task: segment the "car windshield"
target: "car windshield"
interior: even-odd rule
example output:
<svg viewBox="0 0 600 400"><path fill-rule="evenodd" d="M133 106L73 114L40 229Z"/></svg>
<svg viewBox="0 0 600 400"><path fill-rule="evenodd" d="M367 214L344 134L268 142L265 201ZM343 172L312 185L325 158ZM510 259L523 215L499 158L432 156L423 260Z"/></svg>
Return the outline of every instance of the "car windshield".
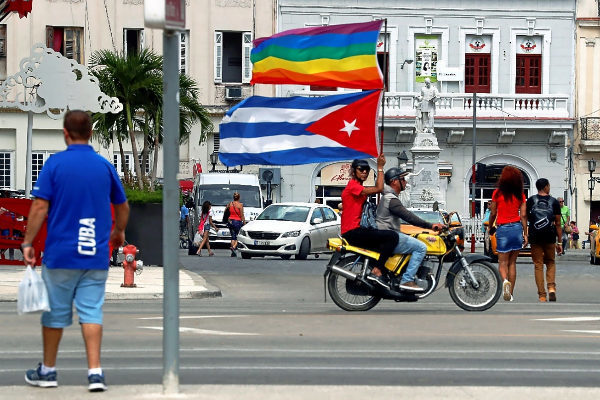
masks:
<svg viewBox="0 0 600 400"><path fill-rule="evenodd" d="M277 220L299 222L305 222L311 207L296 206L292 205L270 205L256 218L259 220Z"/></svg>
<svg viewBox="0 0 600 400"><path fill-rule="evenodd" d="M242 202L245 207L252 207L261 208L260 194L258 186L245 185L223 184L213 184L211 185L202 185L198 187L198 194L199 204L201 204L205 201L209 201L214 206L225 206L233 200L233 194L237 191L240 195L240 202Z"/></svg>
<svg viewBox="0 0 600 400"><path fill-rule="evenodd" d="M433 224L438 223L444 223L444 222L440 213L440 212L436 211L414 210L408 210L420 218L428 222ZM402 220L402 223L406 224L410 224L407 222Z"/></svg>

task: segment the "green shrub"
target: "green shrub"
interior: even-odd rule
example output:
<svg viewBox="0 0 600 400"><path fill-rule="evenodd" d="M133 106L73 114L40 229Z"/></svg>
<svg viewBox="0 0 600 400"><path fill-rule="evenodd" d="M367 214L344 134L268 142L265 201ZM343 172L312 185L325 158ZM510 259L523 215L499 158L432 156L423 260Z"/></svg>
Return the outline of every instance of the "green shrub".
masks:
<svg viewBox="0 0 600 400"><path fill-rule="evenodd" d="M156 190L151 192L149 191L143 191L138 189L125 187L125 191L129 204L163 203L163 193L162 189Z"/></svg>

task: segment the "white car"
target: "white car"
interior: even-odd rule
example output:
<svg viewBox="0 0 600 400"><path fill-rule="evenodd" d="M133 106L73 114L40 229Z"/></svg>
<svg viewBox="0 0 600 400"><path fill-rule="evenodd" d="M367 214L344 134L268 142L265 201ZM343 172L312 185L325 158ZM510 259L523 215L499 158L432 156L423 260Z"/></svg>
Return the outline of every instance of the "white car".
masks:
<svg viewBox="0 0 600 400"><path fill-rule="evenodd" d="M314 203L295 203L279 203L270 205L254 220L243 226L238 235L238 248L243 258L248 259L254 256L277 255L284 259L288 259L294 254L296 259L303 260L310 254L328 251L327 244L327 238L336 237L340 234L340 218L330 206Z"/></svg>

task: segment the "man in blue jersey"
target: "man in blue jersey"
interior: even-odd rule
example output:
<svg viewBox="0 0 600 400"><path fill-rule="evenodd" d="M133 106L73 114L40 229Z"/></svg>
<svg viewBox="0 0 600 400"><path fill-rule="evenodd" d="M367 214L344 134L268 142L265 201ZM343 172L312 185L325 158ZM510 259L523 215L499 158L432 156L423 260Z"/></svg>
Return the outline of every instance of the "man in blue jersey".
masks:
<svg viewBox="0 0 600 400"><path fill-rule="evenodd" d="M115 248L123 244L125 236L124 232L129 214L129 208L121 182L112 164L96 153L88 143L92 133L92 124L89 115L82 111L69 111L64 118L63 132L67 149L51 156L45 163L32 192L35 198L31 207L22 248L26 265L35 265L36 258L32 243L47 216L47 235L43 260L42 276L48 290L51 311L42 313L43 361L37 368L26 371L25 380L32 385L42 387L57 387L56 359L63 329L72 324L72 306L75 305L85 344L88 366L88 390L93 391L106 391L105 379L100 364L100 351L102 336L103 306L109 262L109 241ZM112 227L111 202L114 207L114 227Z"/></svg>

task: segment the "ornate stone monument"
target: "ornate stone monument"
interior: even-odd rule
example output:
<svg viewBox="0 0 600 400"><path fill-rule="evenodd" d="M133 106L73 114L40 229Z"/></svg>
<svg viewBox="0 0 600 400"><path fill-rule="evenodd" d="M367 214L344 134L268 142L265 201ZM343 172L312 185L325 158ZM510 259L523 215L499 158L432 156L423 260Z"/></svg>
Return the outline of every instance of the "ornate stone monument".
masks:
<svg viewBox="0 0 600 400"><path fill-rule="evenodd" d="M411 151L413 159L414 170L411 179L412 186L410 192L410 197L411 207L419 207L431 209L436 200L442 209L445 204L445 200L442 196L440 190L439 172L438 167L440 149L434 131L434 125L435 103L438 97L438 92L436 88L431 86L430 78L426 78L425 85L421 90L421 94L415 99L416 117L416 121L415 125L416 133Z"/></svg>

